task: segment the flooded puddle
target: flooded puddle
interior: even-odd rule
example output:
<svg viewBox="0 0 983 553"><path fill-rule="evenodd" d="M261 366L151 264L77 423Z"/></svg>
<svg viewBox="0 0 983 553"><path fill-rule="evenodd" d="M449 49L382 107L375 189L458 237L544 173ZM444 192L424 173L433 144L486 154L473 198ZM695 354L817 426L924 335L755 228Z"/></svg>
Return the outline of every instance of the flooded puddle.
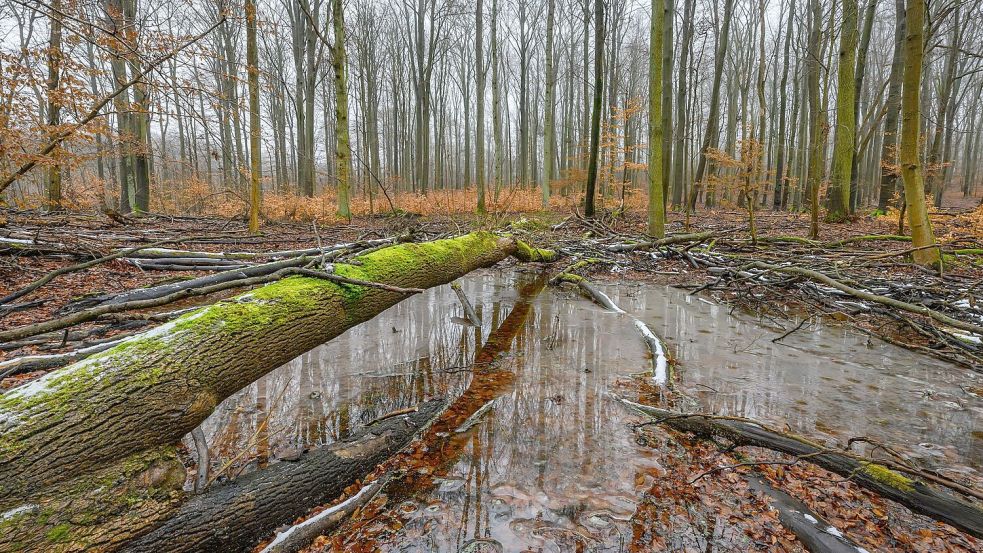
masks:
<svg viewBox="0 0 983 553"><path fill-rule="evenodd" d="M230 477L280 459L296 458L304 448L333 442L379 417L436 396L456 400L448 418L437 423L429 447L435 462L423 474L404 478L386 492L401 522L398 528L375 533L371 551L626 551L633 534L630 520L642 496L664 471L659 451L636 444L630 414L608 396L618 383L651 368L644 345L629 316L610 313L571 293L547 288L537 276L484 270L460 281L483 323L479 329L462 323L458 299L448 285L413 297L334 340L303 355L226 400L202 426L210 448L212 469ZM869 343L866 336L844 329L807 325L778 344L770 342L785 331L670 288L624 284L602 286L621 308L643 320L666 340L679 362L680 385L709 412L746 416L784 424L803 434L843 441L852 436L869 436L933 459L979 468L983 460L983 441L978 439L983 401L964 391L982 383L976 374L886 344Z"/></svg>

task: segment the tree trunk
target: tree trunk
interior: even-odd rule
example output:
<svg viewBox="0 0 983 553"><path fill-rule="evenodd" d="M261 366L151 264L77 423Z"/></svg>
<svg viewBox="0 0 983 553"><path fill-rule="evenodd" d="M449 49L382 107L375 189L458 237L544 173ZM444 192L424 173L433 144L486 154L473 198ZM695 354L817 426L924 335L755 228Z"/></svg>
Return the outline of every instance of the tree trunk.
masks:
<svg viewBox="0 0 983 553"><path fill-rule="evenodd" d="M591 118L590 141L585 200L585 217L591 217L595 216L595 203L599 148L601 111L603 90L603 57L604 35L604 19L603 0L595 0L594 19L595 26L594 79L593 101Z"/></svg>
<svg viewBox="0 0 983 553"><path fill-rule="evenodd" d="M652 0L651 5L650 45L649 60L649 108L648 171L649 178L648 191L648 234L655 238L663 238L665 234L665 189L663 165L663 151L662 146L664 130L662 123L662 74L664 70L662 56L664 32L664 0Z"/></svg>
<svg viewBox="0 0 983 553"><path fill-rule="evenodd" d="M779 122L778 126L776 162L774 188L774 196L772 202L773 209L777 210L787 205L787 190L785 169L785 159L787 150L791 147L791 141L786 139L787 117L787 89L791 49L793 22L795 15L796 0L790 0L789 5L789 12L786 23L783 66L780 88ZM793 126L795 120L794 115L791 119Z"/></svg>
<svg viewBox="0 0 983 553"><path fill-rule="evenodd" d="M693 211L706 174L708 162L707 154L710 149L716 148L719 131L720 103L720 93L722 77L727 54L729 33L732 16L733 0L724 0L724 10L720 33L716 49L713 82L711 86L711 93L709 111L704 138L688 203L688 210Z"/></svg>
<svg viewBox="0 0 983 553"><path fill-rule="evenodd" d="M258 234L259 228L259 217L261 197L261 153L260 148L261 130L259 96L259 73L257 39L257 12L255 0L246 0L245 5L247 44L247 60L249 111L250 191L249 232Z"/></svg>
<svg viewBox="0 0 983 553"><path fill-rule="evenodd" d="M483 0L477 0L475 16L476 20L475 51L476 99L476 127L475 134L476 164L475 173L477 193L477 214L486 214L485 165L485 148L484 144L485 136L485 73L483 39Z"/></svg>
<svg viewBox="0 0 983 553"><path fill-rule="evenodd" d="M50 19L49 42L47 56L48 71L47 88L47 118L48 132L52 137L58 133L57 127L60 123L60 114L62 101L60 97L60 70L62 54L62 24L61 19L62 0L52 0L50 9L53 13ZM57 159L48 167L47 176L48 209L56 210L61 207L62 197L62 170L61 163Z"/></svg>
<svg viewBox="0 0 983 553"><path fill-rule="evenodd" d="M409 416L389 418L362 430L352 438L310 451L296 461L284 461L224 484L214 486L201 495L189 495L181 489L187 474L171 446L136 455L73 481L70 493L44 495L4 521L4 533L0 535L0 551L116 551L247 551L259 541L315 507L333 500L347 487L366 476L374 467L407 445L419 429L444 408L444 402L434 401L422 404Z"/></svg>
<svg viewBox="0 0 983 553"><path fill-rule="evenodd" d="M220 401L283 363L370 318L404 298L404 294L373 287L345 284L317 278L295 277L275 282L233 299L208 306L134 338L106 352L52 373L31 384L0 395L0 510L6 510L67 479L96 470L105 464L157 446L174 443L205 419ZM359 256L360 265L335 265L335 272L341 276L404 287L427 288L448 282L477 268L491 265L510 255L539 260L548 258L542 252L489 233L475 233L449 240L396 246ZM274 340L280 347L268 347Z"/></svg>
<svg viewBox="0 0 983 553"><path fill-rule="evenodd" d="M902 122L899 158L905 191L905 203L912 238L913 258L915 262L924 265L934 265L940 262L940 252L938 248L928 247L935 244L935 239L928 216L925 198L924 177L919 157L920 92L922 65L924 53L923 40L925 9L924 0L908 0L906 12L906 30L904 56L904 70L901 106Z"/></svg>
<svg viewBox="0 0 983 553"><path fill-rule="evenodd" d="M820 85L820 72L822 61L820 40L822 23L821 19L822 13L821 3L817 0L811 0L811 23L809 43L808 73L809 137L809 153L808 184L810 200L810 238L818 240L819 232L819 190L822 180L821 175L825 141L821 126Z"/></svg>
<svg viewBox="0 0 983 553"><path fill-rule="evenodd" d="M332 12L334 31L334 38L332 64L334 75L336 110L335 132L336 136L336 171L338 200L337 215L348 219L351 215L349 198L352 165L350 142L347 73L347 59L345 41L344 12L342 0L332 0Z"/></svg>
<svg viewBox="0 0 983 553"><path fill-rule="evenodd" d="M554 55L555 0L547 0L547 9L545 59L546 84L544 134L544 145L542 187L542 207L545 211L549 206L551 182L554 176L555 136L556 87L557 83Z"/></svg>
<svg viewBox="0 0 983 553"><path fill-rule="evenodd" d="M334 500L349 486L368 475L376 466L398 452L410 442L420 428L424 427L447 406L443 401L431 401L421 405L410 415L389 418L363 429L358 436L320 448L306 454L298 461L280 462L188 499L164 523L124 547L128 553L153 552L186 553L208 551L248 551L278 528L308 513L312 508Z"/></svg>
<svg viewBox="0 0 983 553"><path fill-rule="evenodd" d="M689 69L688 57L693 30L693 15L695 0L684 0L684 6L683 25L680 46L680 61L677 75L676 112L672 178L673 182L672 197L672 205L677 207L682 204L684 192L684 174L685 152L687 93L686 75Z"/></svg>
<svg viewBox="0 0 983 553"><path fill-rule="evenodd" d="M843 18L840 40L837 90L836 99L836 119L834 135L834 149L831 173L828 221L838 222L843 220L850 215L850 195L851 173L853 165L856 129L855 105L856 89L856 54L858 29L857 0L842 0Z"/></svg>
<svg viewBox="0 0 983 553"><path fill-rule="evenodd" d="M904 70L903 50L906 25L905 0L895 0L896 19L895 28L895 41L888 85L888 93L885 108L883 139L880 157L881 176L878 200L878 210L884 213L897 188L897 182L898 172L896 168L898 136L898 123L901 101L902 78Z"/></svg>

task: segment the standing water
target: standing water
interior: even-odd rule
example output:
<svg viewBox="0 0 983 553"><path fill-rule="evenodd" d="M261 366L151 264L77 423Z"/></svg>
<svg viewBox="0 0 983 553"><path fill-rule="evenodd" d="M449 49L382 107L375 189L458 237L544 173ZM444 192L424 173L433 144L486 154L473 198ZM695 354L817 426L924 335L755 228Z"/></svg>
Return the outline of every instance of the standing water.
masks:
<svg viewBox="0 0 983 553"><path fill-rule="evenodd" d="M296 359L226 400L203 425L213 468L227 478L277 460L296 458L304 449L333 442L381 416L437 396L456 400L446 421L427 434L432 465L389 486L387 493L400 524L363 525L357 538L367 549L389 551L519 551L624 550L631 537L630 519L644 493L662 472L659 452L636 442L630 423L637 420L609 396L616 384L651 369L645 347L630 316L608 312L570 293L544 287L543 276L483 270L460 281L483 323L479 329L463 322L457 297L448 285L414 297ZM983 444L978 427L983 401L963 390L981 385L977 375L842 328L806 327L773 344L785 331L668 287L637 285L610 285L602 287L622 309L639 318L664 337L679 363L677 371L683 389L700 400L703 411L749 417L784 424L805 435L842 441L860 435L907 447L913 454L973 469L983 464Z"/></svg>

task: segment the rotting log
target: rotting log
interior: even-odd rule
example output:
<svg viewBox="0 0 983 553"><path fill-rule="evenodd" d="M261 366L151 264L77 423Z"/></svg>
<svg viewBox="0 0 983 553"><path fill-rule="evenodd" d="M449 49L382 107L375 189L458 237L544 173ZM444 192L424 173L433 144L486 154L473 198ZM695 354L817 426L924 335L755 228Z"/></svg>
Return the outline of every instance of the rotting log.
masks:
<svg viewBox="0 0 983 553"><path fill-rule="evenodd" d="M334 500L349 486L362 479L378 465L409 444L417 433L447 406L444 401L431 401L420 405L417 410L404 415L388 418L365 429L355 438L313 450L297 461L277 463L223 485L211 487L206 493L191 497L165 522L122 548L131 553L154 552L184 553L214 551L248 551L277 528L290 523L315 507Z"/></svg>
<svg viewBox="0 0 983 553"><path fill-rule="evenodd" d="M983 538L983 508L976 504L968 502L945 490L933 488L914 478L910 478L881 464L865 461L821 447L802 438L777 432L747 421L696 414L679 413L618 398L626 406L661 423L680 431L689 432L704 437L724 437L735 445L760 447L790 455L839 475L881 496L897 502L914 512L948 524L977 538Z"/></svg>
<svg viewBox="0 0 983 553"><path fill-rule="evenodd" d="M334 499L348 486L370 473L375 466L407 445L427 422L444 408L445 402L431 400L406 417L395 417L364 429L352 438L310 451L296 461L282 461L225 484L215 485L202 495L189 495L181 489L187 475L172 446L135 454L123 462L72 480L69 493L47 493L19 507L0 514L0 551L113 551L123 549L139 551L247 551L277 527L289 523L315 506Z"/></svg>
<svg viewBox="0 0 983 553"><path fill-rule="evenodd" d="M143 451L175 443L204 420L222 400L277 367L401 301L406 295L383 289L295 275L195 311L128 340L107 351L51 373L30 384L0 395L0 512L25 504L42 491L51 492L57 485ZM402 287L428 288L449 282L476 269L492 265L511 255L527 260L547 258L551 254L520 245L514 238L479 232L447 240L394 246L356 257L358 264L334 264L334 273L342 277Z"/></svg>

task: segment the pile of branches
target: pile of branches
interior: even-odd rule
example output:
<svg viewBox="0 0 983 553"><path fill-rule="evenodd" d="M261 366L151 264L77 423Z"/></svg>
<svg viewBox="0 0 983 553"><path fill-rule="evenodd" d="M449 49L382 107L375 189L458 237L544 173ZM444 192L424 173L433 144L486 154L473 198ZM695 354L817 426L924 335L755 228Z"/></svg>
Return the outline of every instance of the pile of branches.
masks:
<svg viewBox="0 0 983 553"><path fill-rule="evenodd" d="M862 235L824 243L795 236L763 236L754 242L746 239L742 228L719 228L702 232L678 234L659 240L619 233L611 226L571 219L561 224L582 227L592 238L562 240L557 249L582 262L580 266L608 266L614 272L633 270L672 276L683 272L665 269L689 266L688 281L674 283L695 293L710 291L721 300L773 319L788 319L790 302L802 318L787 334L794 332L815 316L854 323L854 327L895 345L915 349L983 373L983 273L972 266L983 253L983 246L969 239L940 246L948 260L969 261L941 271L915 265L907 258L913 251L909 237L892 235ZM693 283L694 276L701 276L704 283Z"/></svg>

